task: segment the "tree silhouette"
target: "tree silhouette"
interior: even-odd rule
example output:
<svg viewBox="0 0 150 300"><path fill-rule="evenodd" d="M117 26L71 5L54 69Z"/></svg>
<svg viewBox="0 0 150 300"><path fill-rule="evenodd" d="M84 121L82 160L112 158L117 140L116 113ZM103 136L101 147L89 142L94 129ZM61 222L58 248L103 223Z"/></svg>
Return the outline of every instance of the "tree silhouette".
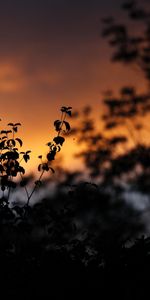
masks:
<svg viewBox="0 0 150 300"><path fill-rule="evenodd" d="M83 150L79 151L76 156L83 160L86 170L89 175L90 181L74 187L73 183L70 184L72 197L76 199L75 203L78 203L77 214L82 233L82 225L87 231L83 239L85 243L89 242L96 249L99 243L105 245L104 254L109 253L109 248L113 249L114 242L119 247L141 232L145 214L149 211L149 178L150 172L149 157L150 149L148 137L145 142L143 138L147 129L147 124L145 124L145 118L149 113L149 104L150 98L149 89L142 93L138 93L134 87L129 86L125 86L120 89L118 97L115 97L112 92L106 93L103 100L104 108L101 123L101 130L98 130L90 107L85 107L83 111L75 114L75 126L72 132L75 136L79 146L83 145ZM144 46L147 50L149 41L147 34L149 14L142 9L140 18L140 11L136 3L130 3L124 4L123 8L131 12L129 15L136 22L138 20L142 21L146 29L143 34L140 42L140 37L130 37L125 34L128 27L114 24L114 20L111 18L104 19L105 28L103 32L103 36L116 38L117 41L112 44L115 48L115 60L128 64L131 67L134 62L138 65L140 59L140 64L145 80L149 84L148 70L149 66L149 61L143 58ZM144 195L146 195L148 201L147 206L142 211L138 211L136 207L130 206L129 202L132 203L132 192L141 200L141 207ZM128 192L128 205L124 196ZM90 236L89 241L86 235ZM115 247L114 253L117 251ZM122 51L119 57L120 50Z"/></svg>
<svg viewBox="0 0 150 300"><path fill-rule="evenodd" d="M128 26L121 23L116 22L113 18L104 18L103 21L104 25L104 29L102 33L103 37L108 38L110 46L114 49L112 57L112 61L118 61L130 65L136 64L136 66L140 69L144 76L148 84L148 89L149 91L150 77L150 10L145 7L142 1L139 6L138 1L128 1L123 4L122 7L123 10L126 11L128 18L135 23L139 30L135 32L133 32L132 28Z"/></svg>
<svg viewBox="0 0 150 300"><path fill-rule="evenodd" d="M93 178L99 177L105 183L111 182L122 177L128 177L131 184L131 173L138 180L138 175L143 178L149 174L149 147L148 126L145 122L146 118L149 114L150 106L150 98L149 87L144 93L137 93L135 88L129 85L121 88L118 97L114 96L113 92L106 92L103 101L104 106L103 108L104 112L102 117L103 125L100 125L102 130L97 130L92 117L91 112L89 107L85 108L81 117L80 125L72 131L78 135L78 143L86 145L83 150L76 155L82 157L87 168L90 174ZM149 34L150 14L145 8L139 8L135 1L131 1L122 5L122 8L127 11L128 17L134 22L142 22L141 33L133 33L127 25L118 24L112 17L103 19L104 28L102 33L103 37L107 38L114 51L113 56L113 61L118 61L127 64L131 67L134 63L140 68L147 84L149 86L149 48ZM146 135L146 141L143 140ZM143 189L140 183L140 188Z"/></svg>

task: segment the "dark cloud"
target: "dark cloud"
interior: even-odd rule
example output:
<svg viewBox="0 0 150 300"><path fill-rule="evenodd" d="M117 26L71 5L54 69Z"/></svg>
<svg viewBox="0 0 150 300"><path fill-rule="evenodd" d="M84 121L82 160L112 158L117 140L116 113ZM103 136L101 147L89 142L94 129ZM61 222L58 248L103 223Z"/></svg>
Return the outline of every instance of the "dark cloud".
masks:
<svg viewBox="0 0 150 300"><path fill-rule="evenodd" d="M24 1L10 0L8 1L1 1L0 6L0 38L1 44L11 44L13 49L20 44L24 46L27 43L32 43L40 41L50 42L52 40L53 44L59 39L70 39L73 35L77 39L88 37L93 34L93 30L95 26L95 22L102 13L107 8L108 13L113 6L111 1L106 0L105 2L95 0L85 1L65 1L61 0L49 1L44 0L42 1Z"/></svg>

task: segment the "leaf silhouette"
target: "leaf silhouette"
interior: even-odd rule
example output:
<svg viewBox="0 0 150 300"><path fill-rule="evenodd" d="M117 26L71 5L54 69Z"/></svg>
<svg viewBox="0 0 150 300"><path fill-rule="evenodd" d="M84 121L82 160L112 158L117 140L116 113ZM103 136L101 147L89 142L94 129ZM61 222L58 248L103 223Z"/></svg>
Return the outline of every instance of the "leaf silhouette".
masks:
<svg viewBox="0 0 150 300"><path fill-rule="evenodd" d="M41 171L42 164L39 164L38 167L38 171Z"/></svg>
<svg viewBox="0 0 150 300"><path fill-rule="evenodd" d="M49 171L49 167L47 163L43 163L41 166L44 171Z"/></svg>
<svg viewBox="0 0 150 300"><path fill-rule="evenodd" d="M54 160L55 159L56 151L52 151L48 153L47 156L48 161Z"/></svg>
<svg viewBox="0 0 150 300"><path fill-rule="evenodd" d="M70 129L70 125L67 121L63 121L63 122L65 125L67 131L71 130Z"/></svg>
<svg viewBox="0 0 150 300"><path fill-rule="evenodd" d="M57 145L60 144L62 146L65 140L64 137L60 136L58 136L53 139L53 140Z"/></svg>
<svg viewBox="0 0 150 300"><path fill-rule="evenodd" d="M14 139L9 139L7 142L7 146L9 147L14 146L15 148L16 143Z"/></svg>
<svg viewBox="0 0 150 300"><path fill-rule="evenodd" d="M6 125L10 126L14 126L14 124L13 123L9 123Z"/></svg>
<svg viewBox="0 0 150 300"><path fill-rule="evenodd" d="M51 167L48 168L53 172L51 173L55 173L55 170Z"/></svg>
<svg viewBox="0 0 150 300"><path fill-rule="evenodd" d="M60 131L62 123L60 120L56 120L54 123L54 124L56 131Z"/></svg>
<svg viewBox="0 0 150 300"><path fill-rule="evenodd" d="M23 143L21 139L17 138L14 140L18 141L18 142L20 146L21 148L23 144Z"/></svg>
<svg viewBox="0 0 150 300"><path fill-rule="evenodd" d="M13 131L16 132L18 131L18 128L17 127L13 127Z"/></svg>
<svg viewBox="0 0 150 300"><path fill-rule="evenodd" d="M27 154L24 154L23 157L24 161L27 163L30 158L31 157Z"/></svg>
<svg viewBox="0 0 150 300"><path fill-rule="evenodd" d="M25 174L25 169L23 167L19 166L18 169L19 172L23 174Z"/></svg>
<svg viewBox="0 0 150 300"><path fill-rule="evenodd" d="M15 123L14 126L21 126L21 123Z"/></svg>

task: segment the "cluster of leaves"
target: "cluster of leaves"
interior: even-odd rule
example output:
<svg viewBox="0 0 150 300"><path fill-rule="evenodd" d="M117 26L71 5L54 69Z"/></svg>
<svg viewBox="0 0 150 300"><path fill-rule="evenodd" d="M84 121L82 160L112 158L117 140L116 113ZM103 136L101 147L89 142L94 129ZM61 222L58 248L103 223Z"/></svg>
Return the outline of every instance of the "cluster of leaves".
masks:
<svg viewBox="0 0 150 300"><path fill-rule="evenodd" d="M136 33L132 33L132 30L128 30L128 26L121 23L115 22L114 18L110 17L103 19L104 28L101 36L108 38L110 46L115 49L112 57L113 61L117 61L130 64L136 64L141 71L142 71L144 75L146 80L150 81L150 13L144 6L140 7L136 1L132 0L124 3L122 7L127 13L129 18L133 21L138 23L139 22L138 26L143 29L143 33L139 33L140 30L136 31Z"/></svg>
<svg viewBox="0 0 150 300"><path fill-rule="evenodd" d="M45 162L42 161L42 155L39 156L39 159L41 159L41 163L39 164L38 169L40 171L47 171L52 170L50 171L54 172L53 168L50 167L50 163L54 160L57 152L60 152L62 146L65 141L65 139L62 135L70 131L70 123L65 120L67 115L71 116L71 111L72 107L64 107L64 105L61 109L61 119L59 120L55 120L54 122L54 126L57 133L57 136L54 137L52 142L48 142L47 145L49 147L49 151L47 154L47 161Z"/></svg>
<svg viewBox="0 0 150 300"><path fill-rule="evenodd" d="M78 123L76 118L75 121L75 127L72 131L72 134L75 134L76 140L79 145L83 145L82 150L80 150L81 146L76 156L82 160L90 177L97 182L112 188L115 188L116 182L121 184L128 183L130 187L144 193L149 192L148 183L148 179L150 175L150 157L149 153L150 149L149 142L149 137L144 138L147 133L147 124L145 124L145 118L148 114L147 102L149 101L149 97L142 94L138 95L134 89L130 87L123 87L118 98L111 95L105 97L103 101L104 104L102 118L98 127L92 116L92 109L88 109L88 114L85 114L85 108L82 112L78 113ZM102 130L98 130L100 126Z"/></svg>
<svg viewBox="0 0 150 300"><path fill-rule="evenodd" d="M107 123L106 124L107 128L113 128L118 125L118 123L123 124L124 120L130 119L131 120L138 119L138 117L142 117L147 115L146 114L150 111L150 95L148 94L137 94L135 88L128 86L129 87L125 87L121 88L118 98L113 96L113 93L105 96L104 103L107 108L107 115L104 115L103 118Z"/></svg>
<svg viewBox="0 0 150 300"><path fill-rule="evenodd" d="M22 125L19 123L9 123L8 126L12 128L9 130L1 130L0 145L0 180L1 190L3 191L3 195L1 201L3 204L8 203L11 188L16 188L17 184L14 180L19 174L21 178L21 186L24 186L24 181L23 175L25 174L25 169L20 165L23 160L27 163L30 158L30 150L24 152L19 150L23 144L22 140L15 135L18 131L18 126ZM65 139L62 135L70 131L70 124L66 120L67 115L71 116L71 107L64 107L64 105L61 109L61 119L54 122L55 129L57 133L52 142L48 142L47 145L49 147L49 151L47 154L47 159L43 162L41 154L39 157L41 160L37 170L41 172L39 179L35 181L35 185L33 189L29 195L27 187L25 185L25 190L27 197L27 206L31 198L37 187L41 185L41 180L43 175L45 171L50 171L54 173L54 169L51 166L51 161L55 159L56 153L60 151ZM4 194L7 189L7 196Z"/></svg>
<svg viewBox="0 0 150 300"><path fill-rule="evenodd" d="M9 199L10 189L16 187L16 182L14 182L14 178L18 176L19 173L21 177L24 173L25 175L25 169L21 166L21 162L23 159L26 163L30 158L29 153L32 151L21 152L20 149L22 147L23 143L21 139L15 136L18 131L18 126L22 126L21 125L20 123L9 123L8 126L12 129L8 130L1 130L0 135L0 181L1 189L3 192L3 197L4 199L8 201ZM5 199L4 194L5 190L8 190L8 197Z"/></svg>
<svg viewBox="0 0 150 300"><path fill-rule="evenodd" d="M42 172L38 181L36 181L36 185L40 185L41 183L41 179L45 171L47 172L50 171L53 173L55 172L53 168L51 166L52 161L55 160L55 157L58 152L60 152L62 146L65 141L64 135L70 131L70 124L66 120L67 115L70 116L71 116L71 111L72 107L67 107L63 106L61 109L61 119L59 120L55 120L54 122L54 126L57 133L57 137L56 135L53 139L53 141L48 142L47 145L49 148L49 150L46 157L46 161L43 161L43 159L42 155L39 155L39 160L40 158L41 162L38 167L38 171Z"/></svg>
<svg viewBox="0 0 150 300"><path fill-rule="evenodd" d="M89 171L90 176L94 178L99 178L100 182L104 182L108 185L124 176L131 184L131 178L140 183L140 189L143 191L141 184L144 184L145 175L147 183L147 177L150 172L149 165L149 145L148 134L146 144L144 138L146 136L147 126L145 123L145 117L147 117L150 111L150 97L149 90L144 93L137 93L135 88L131 86L125 86L119 90L119 96L115 97L111 91L106 93L103 101L104 105L103 108L104 112L101 119L101 132L97 127L91 114L91 110L88 106L83 112L78 114L81 118L80 123L72 131L76 136L77 142L86 146L76 156L82 158L85 165ZM146 80L149 84L150 60L150 38L149 33L150 15L148 10L139 7L136 1L130 1L123 4L122 8L128 12L129 18L136 22L139 21L144 25L141 29L141 34L132 33L132 30L128 30L128 25L120 24L116 23L114 19L110 17L103 19L104 29L102 35L108 39L111 46L115 48L112 60L127 63L131 66L134 62L142 70ZM140 173L138 174L136 170L139 166ZM142 32L143 27L145 32Z"/></svg>

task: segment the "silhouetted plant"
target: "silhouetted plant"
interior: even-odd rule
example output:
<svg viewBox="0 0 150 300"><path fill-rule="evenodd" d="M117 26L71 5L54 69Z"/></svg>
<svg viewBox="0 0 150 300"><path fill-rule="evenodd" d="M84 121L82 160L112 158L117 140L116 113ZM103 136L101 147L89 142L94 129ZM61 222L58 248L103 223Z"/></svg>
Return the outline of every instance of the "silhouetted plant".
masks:
<svg viewBox="0 0 150 300"><path fill-rule="evenodd" d="M105 113L102 114L101 130L98 130L93 118L89 107L85 108L83 114L79 114L81 118L80 124L71 131L76 135L77 142L84 145L83 150L78 152L77 156L82 158L90 174L94 178L98 178L108 184L122 177L122 175L127 175L131 184L130 174L134 172L134 180L138 175L136 168L140 166L141 173L147 173L149 164L148 161L149 144L148 135L146 143L143 138L146 130L145 117L149 114L150 108L150 97L149 90L144 93L137 93L135 88L131 86L125 86L119 90L119 96L115 97L112 92L106 93L103 100ZM123 4L123 8L128 12L129 16L134 22L141 21L145 29L139 34L134 33L132 37L132 31L128 32L128 25L117 24L112 17L103 19L104 29L102 35L111 39L109 44L115 48L114 61L127 63L131 66L133 62L140 66L140 67L149 85L149 61L148 56L149 50L149 28L150 14L145 8L139 9L136 1L130 1L127 3Z"/></svg>
<svg viewBox="0 0 150 300"><path fill-rule="evenodd" d="M1 152L0 157L0 173L1 185L1 189L3 193L3 197L2 197L7 203L9 200L10 192L11 188L15 188L16 186L16 182L15 184L14 179L19 173L21 176L25 173L25 169L21 166L21 161L24 159L27 163L27 161L30 157L26 154L23 155L22 159L20 159L22 152L19 152L18 146L20 148L21 148L23 143L21 139L16 137L16 134L18 130L18 126L22 126L21 125L20 123L9 123L8 126L12 128L9 130L1 130L0 135L1 133L0 152ZM6 197L5 195L6 189L8 192ZM28 155L31 151L27 151Z"/></svg>
<svg viewBox="0 0 150 300"><path fill-rule="evenodd" d="M22 140L15 135L18 131L18 126L22 125L19 123L9 123L8 126L12 128L9 130L1 130L0 135L1 135L0 140L0 179L1 189L3 193L1 200L1 205L9 204L9 200L11 188L16 188L17 183L13 179L19 175L21 176L22 184L24 180L23 176L25 173L25 169L20 165L23 160L27 163L30 158L31 151L29 150L25 152L19 151L23 144ZM71 107L64 107L64 105L61 109L61 119L54 122L55 129L57 133L52 142L48 142L47 145L49 147L49 151L47 155L47 159L43 162L41 154L38 158L42 160L38 167L38 171L41 172L39 179L35 181L35 185L33 189L30 194L25 184L24 187L27 197L27 206L31 198L37 187L41 184L41 180L43 176L44 172L50 171L54 173L54 169L51 166L51 161L55 159L56 153L60 151L65 139L62 135L70 130L70 124L66 120L67 115L71 116Z"/></svg>

